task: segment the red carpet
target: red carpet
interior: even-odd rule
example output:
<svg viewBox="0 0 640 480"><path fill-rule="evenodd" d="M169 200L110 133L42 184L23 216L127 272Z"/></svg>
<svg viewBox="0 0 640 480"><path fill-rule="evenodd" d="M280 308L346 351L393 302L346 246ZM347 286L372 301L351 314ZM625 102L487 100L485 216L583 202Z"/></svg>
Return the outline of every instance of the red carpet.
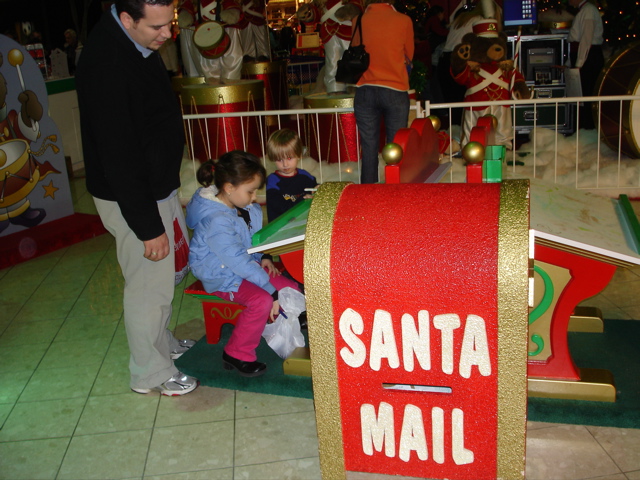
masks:
<svg viewBox="0 0 640 480"><path fill-rule="evenodd" d="M22 262L97 236L107 233L98 215L75 213L75 214L9 235L0 238L0 270Z"/></svg>

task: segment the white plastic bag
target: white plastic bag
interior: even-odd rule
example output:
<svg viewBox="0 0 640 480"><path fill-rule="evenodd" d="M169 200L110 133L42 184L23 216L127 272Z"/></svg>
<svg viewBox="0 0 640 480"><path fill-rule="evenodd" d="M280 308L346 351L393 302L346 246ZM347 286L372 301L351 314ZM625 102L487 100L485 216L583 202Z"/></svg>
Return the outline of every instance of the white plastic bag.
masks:
<svg viewBox="0 0 640 480"><path fill-rule="evenodd" d="M303 294L289 287L286 287L279 291L278 297L282 312L273 323L267 324L262 335L265 339L268 345L282 358L286 359L292 353L295 348L305 346L305 340L300 328L298 318L301 312L306 311L305 298Z"/></svg>

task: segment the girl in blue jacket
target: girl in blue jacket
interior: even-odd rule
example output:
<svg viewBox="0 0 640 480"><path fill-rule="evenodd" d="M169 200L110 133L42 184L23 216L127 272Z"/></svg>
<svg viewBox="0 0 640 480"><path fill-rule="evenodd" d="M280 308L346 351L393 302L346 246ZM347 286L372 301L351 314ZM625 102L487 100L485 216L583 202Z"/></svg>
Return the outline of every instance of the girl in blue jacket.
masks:
<svg viewBox="0 0 640 480"><path fill-rule="evenodd" d="M240 375L251 377L263 374L267 365L257 361L255 350L259 343L267 320L273 321L279 314L278 290L289 287L299 290L295 282L281 275L268 255L246 253L251 246L252 235L262 227L263 217L261 208L256 202L256 191L264 185L266 176L265 169L254 155L241 151L233 151L223 155L215 162L210 160L202 164L197 173L197 180L203 186L195 192L187 207L187 224L194 232L190 244L189 262L194 275L201 281L206 291L219 297L245 306L223 351L223 365L226 370L236 369Z"/></svg>

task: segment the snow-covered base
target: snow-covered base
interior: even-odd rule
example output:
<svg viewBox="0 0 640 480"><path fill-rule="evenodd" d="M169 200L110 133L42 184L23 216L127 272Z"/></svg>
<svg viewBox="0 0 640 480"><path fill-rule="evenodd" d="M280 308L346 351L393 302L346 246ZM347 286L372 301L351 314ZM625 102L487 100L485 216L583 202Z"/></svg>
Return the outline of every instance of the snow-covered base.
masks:
<svg viewBox="0 0 640 480"><path fill-rule="evenodd" d="M545 128L537 128L529 134L531 140L522 146L515 152L507 151L505 171L505 178L536 178L551 183L556 183L590 191L596 194L616 198L621 194L625 194L632 198L640 198L640 159L632 159L613 150L602 142L598 143L596 130L580 130L577 134L567 137ZM359 183L359 163L347 162L340 164L319 163L313 158L306 156L301 159L299 166L314 175L319 183L338 181ZM182 204L186 205L198 186L195 175L200 163L196 160L192 161L185 152L181 169L181 186L179 190L179 197ZM453 157L451 173L445 176L443 182L465 183L466 173L463 159ZM275 163L262 159L268 174L275 171ZM384 182L384 162L379 158L379 180ZM455 142L459 137L459 127L454 126L451 135ZM258 195L258 202L263 203L267 200L263 188ZM446 155L440 163L450 160ZM513 165L514 156L516 165Z"/></svg>
<svg viewBox="0 0 640 480"><path fill-rule="evenodd" d="M597 130L582 130L568 137L546 128L537 128L529 134L531 140L519 148L516 152L507 151L505 178L536 178L545 181L587 190L600 195L616 198L621 194L625 194L632 198L640 198L640 160L630 158L623 154L618 158L619 154L602 142L598 145ZM464 182L466 176L463 158L453 158L451 182ZM515 156L516 166L512 165ZM453 136L457 134L454 129Z"/></svg>

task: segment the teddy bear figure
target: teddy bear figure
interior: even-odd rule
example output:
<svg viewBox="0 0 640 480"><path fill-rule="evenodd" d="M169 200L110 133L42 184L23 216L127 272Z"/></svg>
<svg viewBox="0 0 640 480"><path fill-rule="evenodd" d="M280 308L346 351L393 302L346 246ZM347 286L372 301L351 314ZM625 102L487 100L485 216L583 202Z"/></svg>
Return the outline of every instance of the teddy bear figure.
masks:
<svg viewBox="0 0 640 480"><path fill-rule="evenodd" d="M465 35L460 44L456 46L451 57L451 73L456 82L467 87L465 102L483 102L530 98L530 92L523 76L514 66L513 60L507 58L507 36L502 32L498 32L497 23L494 19L483 19L474 23L473 32ZM506 105L481 105L465 108L462 125L461 144L468 142L470 131L476 124L478 118L488 114L494 115L498 121L496 132L496 144L504 145L511 150L513 133L510 106Z"/></svg>

